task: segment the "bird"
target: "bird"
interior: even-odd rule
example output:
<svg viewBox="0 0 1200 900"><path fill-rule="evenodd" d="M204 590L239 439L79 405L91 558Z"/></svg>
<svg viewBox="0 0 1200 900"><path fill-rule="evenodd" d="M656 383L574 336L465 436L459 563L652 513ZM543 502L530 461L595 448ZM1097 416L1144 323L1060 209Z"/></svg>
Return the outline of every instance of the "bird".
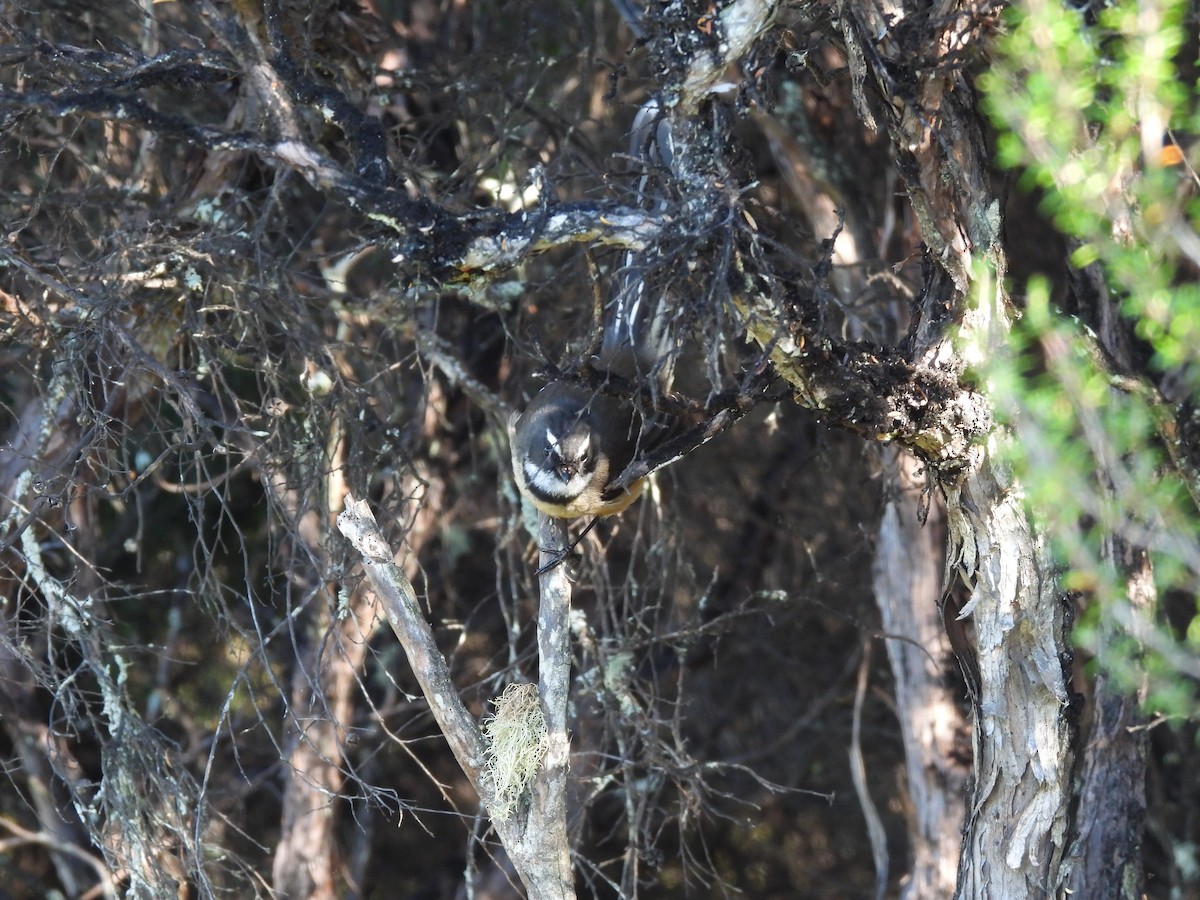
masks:
<svg viewBox="0 0 1200 900"><path fill-rule="evenodd" d="M618 276L615 294L604 313L599 348L589 364L598 386L567 380L555 380L538 391L523 412L514 413L509 422L512 466L517 485L534 506L548 516L565 519L611 516L626 510L642 492L646 478L641 476L624 485L620 477L627 467L670 432L670 424L648 407L641 396L647 386L654 400L670 391L675 352L662 301L654 302L643 261L630 252ZM644 199L651 165L669 169L673 154L670 131L656 100L642 106L633 126L630 151L647 163L638 190L639 197Z"/></svg>
<svg viewBox="0 0 1200 900"><path fill-rule="evenodd" d="M522 413L514 415L509 425L513 470L518 486L539 511L556 518L570 519L587 516L604 517L622 512L639 497L646 479L642 477L623 487L611 486L637 455L643 436L643 419L632 402L570 382L556 381L543 388Z"/></svg>
<svg viewBox="0 0 1200 900"><path fill-rule="evenodd" d="M662 321L646 305L646 291L641 272L630 271L625 277L602 330L599 348L588 366L594 377L584 380L554 380L541 389L522 412L512 414L509 425L512 466L518 487L539 511L556 518L602 517L621 513L636 500L644 488L645 476L623 485L621 476L629 466L671 434L674 422L653 410L653 401L670 391L673 367L670 336Z"/></svg>

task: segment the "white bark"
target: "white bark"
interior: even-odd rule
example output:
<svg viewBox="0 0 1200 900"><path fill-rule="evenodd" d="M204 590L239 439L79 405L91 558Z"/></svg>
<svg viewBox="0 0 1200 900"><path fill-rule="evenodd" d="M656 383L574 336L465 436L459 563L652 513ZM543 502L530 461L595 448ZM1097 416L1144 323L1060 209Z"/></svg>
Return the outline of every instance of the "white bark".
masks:
<svg viewBox="0 0 1200 900"><path fill-rule="evenodd" d="M1008 434L998 429L986 447L979 448L975 464L960 488L948 489L952 567L972 588L963 616L971 615L975 630L979 680L974 732L975 784L970 801L959 868L958 897L967 899L1058 896L1065 876L1061 864L1066 845L1073 751L1066 712L1069 698L1065 674L1065 602L1052 575L1052 562L1041 537L1034 532L1026 515L1018 486L995 457Z"/></svg>
<svg viewBox="0 0 1200 900"><path fill-rule="evenodd" d="M873 581L895 683L895 700L903 738L911 814L909 828L911 867L901 896L915 900L932 900L954 896L968 769L958 750L970 728L962 715L960 703L948 685L947 668L953 665L952 651L939 611L945 532L941 508L933 504L924 523L921 519L921 506L926 477L920 462L905 452L889 451L889 471L895 494L886 503L880 526Z"/></svg>

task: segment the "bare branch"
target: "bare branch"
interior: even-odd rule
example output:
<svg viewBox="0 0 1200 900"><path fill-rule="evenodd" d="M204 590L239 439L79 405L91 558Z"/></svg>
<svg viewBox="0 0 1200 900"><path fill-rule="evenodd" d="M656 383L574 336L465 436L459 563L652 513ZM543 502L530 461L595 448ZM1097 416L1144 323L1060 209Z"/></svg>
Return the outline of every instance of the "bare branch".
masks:
<svg viewBox="0 0 1200 900"><path fill-rule="evenodd" d="M541 773L533 781L528 808L493 818L493 825L531 896L540 900L564 900L574 896L566 824L566 790L569 741L567 730L567 704L570 669L568 616L571 590L560 565L543 574L543 603L539 618L540 686L549 742ZM497 797L487 767L487 747L483 733L461 700L410 582L402 569L393 562L393 556L366 502L347 496L345 509L338 517L338 527L362 556L362 563L427 700L431 712L459 764L486 807L507 806L507 799ZM562 523L550 519L542 535L551 559L565 544Z"/></svg>
<svg viewBox="0 0 1200 900"><path fill-rule="evenodd" d="M485 774L485 743L479 727L462 702L454 685L445 659L438 648L432 631L421 610L410 582L402 569L393 562L393 556L367 504L348 495L344 509L337 519L338 528L362 556L362 563L383 606L389 622L401 643L433 714L463 771L472 781L485 805L491 797Z"/></svg>
<svg viewBox="0 0 1200 900"><path fill-rule="evenodd" d="M572 869L567 831L567 786L570 750L568 711L571 663L570 640L570 613L571 589L565 566L550 564L564 552L567 545L566 525L562 520L540 515L541 552L540 601L538 619L539 687L549 742L542 772L533 784L530 818L546 830L538 838L547 857L542 862L548 867L536 896L550 898L574 897Z"/></svg>

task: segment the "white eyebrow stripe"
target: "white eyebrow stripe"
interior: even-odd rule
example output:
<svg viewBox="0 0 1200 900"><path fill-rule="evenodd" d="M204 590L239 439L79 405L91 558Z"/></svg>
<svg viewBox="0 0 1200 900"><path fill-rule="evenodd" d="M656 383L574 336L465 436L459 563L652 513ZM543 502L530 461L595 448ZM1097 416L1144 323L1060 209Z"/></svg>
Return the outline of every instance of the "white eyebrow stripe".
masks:
<svg viewBox="0 0 1200 900"><path fill-rule="evenodd" d="M557 450L559 445L559 440L550 428L547 428L546 433L546 441L550 447Z"/></svg>

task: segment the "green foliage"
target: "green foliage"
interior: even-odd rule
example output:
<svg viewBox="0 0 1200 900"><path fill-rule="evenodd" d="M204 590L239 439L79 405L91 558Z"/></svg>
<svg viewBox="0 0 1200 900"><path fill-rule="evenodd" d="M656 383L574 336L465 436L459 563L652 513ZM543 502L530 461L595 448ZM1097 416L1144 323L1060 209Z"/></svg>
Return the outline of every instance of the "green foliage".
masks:
<svg viewBox="0 0 1200 900"><path fill-rule="evenodd" d="M1195 284L1179 284L1179 265L1184 258L1197 262L1200 204L1188 196L1197 176L1175 139L1200 132L1200 112L1195 85L1184 85L1175 60L1185 39L1184 14L1189 4L1176 0L1147 4L1122 2L1103 10L1091 25L1080 10L1038 0L1013 11L1010 30L1000 43L996 63L980 80L989 112L1001 130L998 156L1003 165L1023 168L1025 183L1045 190L1043 207L1062 231L1080 241L1075 264L1101 263L1113 289L1125 298L1125 312L1136 320L1138 335L1152 344L1160 370L1193 360L1200 329L1200 295Z"/></svg>
<svg viewBox="0 0 1200 900"><path fill-rule="evenodd" d="M980 79L986 107L998 129L998 158L1042 197L1042 209L1073 244L1072 265L1095 268L1145 348L1148 365L1135 380L1112 373L1094 333L1051 307L1051 285L1037 280L1028 286L1023 318L1014 329L1010 353L992 362L987 373L1001 413L1016 431L1013 464L1065 570L1065 585L1091 598L1075 637L1112 674L1133 686L1148 675L1149 703L1167 714L1195 714L1200 666L1200 619L1189 599L1190 624L1178 634L1153 615L1154 600L1172 602L1200 595L1200 535L1194 489L1162 450L1171 447L1175 412L1149 385L1168 379L1180 387L1177 396L1194 396L1200 381L1195 349L1200 345L1200 288L1193 276L1200 259L1200 207L1193 196L1200 181L1185 149L1200 127L1196 85L1183 83L1180 71L1193 71L1181 58L1190 6L1180 0L1138 3L1121 0L1090 16L1061 3L1037 0L1010 9L1006 33L997 41L995 63ZM1153 582L1138 583L1139 550L1148 552Z"/></svg>

